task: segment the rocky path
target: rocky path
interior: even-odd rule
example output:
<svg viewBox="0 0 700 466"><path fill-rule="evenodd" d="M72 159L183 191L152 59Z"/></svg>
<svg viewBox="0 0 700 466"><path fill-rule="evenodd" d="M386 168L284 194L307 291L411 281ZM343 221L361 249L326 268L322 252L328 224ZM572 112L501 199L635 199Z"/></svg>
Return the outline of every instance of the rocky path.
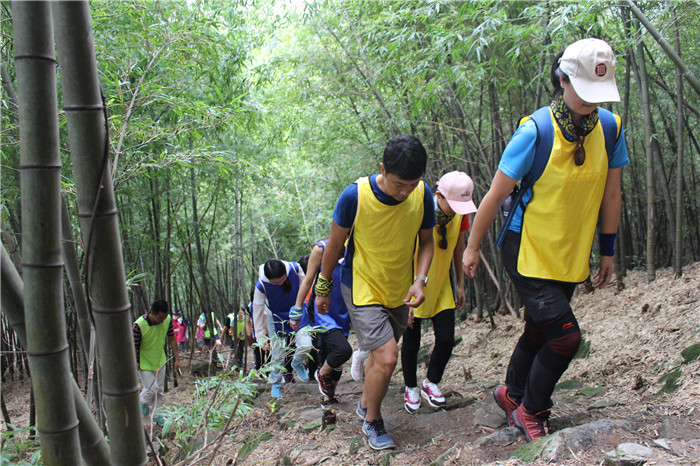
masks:
<svg viewBox="0 0 700 466"><path fill-rule="evenodd" d="M587 386L575 380L564 381L555 394L556 415L551 418L551 435L531 444L526 444L518 428L506 427L504 416L490 395L494 383L470 383L461 393L454 391L448 393L448 406L441 411L423 405L413 416L403 410L402 386L393 383L382 408L387 427L397 445L396 451L374 452L368 446L355 407L362 388L358 382L342 380L338 392L342 402L332 407L335 423L324 425L324 414L315 384L292 383L285 387L284 399L271 410L269 395L264 387L256 403L260 411L273 411L263 419L266 435L261 437L258 432L240 439L238 451L232 447L228 464L233 464L234 455L238 464L377 464L410 465L556 463L561 464L641 464L646 461L655 464L687 464L700 461L700 429L688 420L666 414L650 407L632 407L614 397L603 388Z"/></svg>

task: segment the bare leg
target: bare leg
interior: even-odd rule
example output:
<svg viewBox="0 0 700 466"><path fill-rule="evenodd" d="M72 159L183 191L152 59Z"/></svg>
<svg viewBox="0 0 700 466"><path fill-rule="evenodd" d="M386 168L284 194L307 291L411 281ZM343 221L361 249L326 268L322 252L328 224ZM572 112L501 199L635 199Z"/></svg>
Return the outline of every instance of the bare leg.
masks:
<svg viewBox="0 0 700 466"><path fill-rule="evenodd" d="M362 401L366 403L367 412L366 421L370 422L381 417L381 404L388 389L390 380L397 363L398 355L398 347L395 339L391 338L389 341L379 348L372 351L368 359L365 374L365 383L362 397Z"/></svg>

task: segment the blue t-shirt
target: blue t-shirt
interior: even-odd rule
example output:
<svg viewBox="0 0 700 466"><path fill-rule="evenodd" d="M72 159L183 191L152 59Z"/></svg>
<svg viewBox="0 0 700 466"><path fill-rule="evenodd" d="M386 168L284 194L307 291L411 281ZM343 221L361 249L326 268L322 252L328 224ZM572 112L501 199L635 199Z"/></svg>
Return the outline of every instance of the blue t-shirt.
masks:
<svg viewBox="0 0 700 466"><path fill-rule="evenodd" d="M537 137L537 127L532 119L528 119L521 125L516 130L504 151L498 166L503 173L519 182L530 170L534 161L535 153L535 145ZM624 129L622 127L612 155L609 161L608 168L613 169L622 167L630 163L624 136ZM522 224L522 209L513 205L512 210L513 219L508 229L520 233ZM530 187L523 195L523 202L526 206L532 197L532 188Z"/></svg>
<svg viewBox="0 0 700 466"><path fill-rule="evenodd" d="M336 224L344 228L351 228L354 222L357 210L358 196L358 187L356 183L352 183L344 189L337 202L332 217ZM424 215L420 229L432 229L436 224L436 220L433 201L433 195L429 186L425 183L424 198ZM351 235L346 248L345 259L343 266L341 278L341 283L352 288L352 260L354 253L354 243L353 236ZM379 187L376 181L377 175L369 175L369 180L372 191L378 200L384 204L391 206L400 204L400 202L382 191Z"/></svg>

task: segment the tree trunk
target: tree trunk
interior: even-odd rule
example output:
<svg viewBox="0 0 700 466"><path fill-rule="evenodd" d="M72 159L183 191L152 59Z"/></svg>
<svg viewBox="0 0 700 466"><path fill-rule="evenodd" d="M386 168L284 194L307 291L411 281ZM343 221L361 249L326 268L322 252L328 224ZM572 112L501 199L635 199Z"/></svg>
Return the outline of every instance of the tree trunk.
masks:
<svg viewBox="0 0 700 466"><path fill-rule="evenodd" d="M66 274L72 293L77 316L83 355L89 366L93 362L88 358L91 345L91 340L94 329L90 317L79 268L78 260L75 248L75 244L68 211L65 198L61 195L62 213L63 256L65 265Z"/></svg>
<svg viewBox="0 0 700 466"><path fill-rule="evenodd" d="M57 49L61 62L62 86L77 196L79 217L86 250L86 272L87 288L95 322L106 416L110 439L112 463L122 465L141 465L146 463L145 445L139 401L139 386L136 370L136 361L131 329L132 323L123 262L116 206L109 160L107 125L99 84L88 3L84 2L53 2Z"/></svg>
<svg viewBox="0 0 700 466"><path fill-rule="evenodd" d="M683 136L684 130L684 113L683 82L681 69L677 69L676 74L677 96L677 124L676 131L677 137L676 186L676 223L674 243L674 259L673 266L676 277L682 277L683 244L682 240L683 186L683 172L684 140ZM678 5L674 5L671 10L673 21L673 27L675 50L680 58L680 42L677 18L675 10Z"/></svg>
<svg viewBox="0 0 700 466"><path fill-rule="evenodd" d="M626 0L627 5L628 4L631 11L638 20L656 40L665 52L666 54L686 78L700 97L700 82L694 75L681 59L679 55L674 51L672 46L667 42L639 8L635 4L632 0Z"/></svg>
<svg viewBox="0 0 700 466"><path fill-rule="evenodd" d="M649 98L648 83L644 53L643 44L641 40L637 46L638 69L642 99L642 107L644 114L644 145L646 154L647 210L647 229L646 233L647 237L646 255L647 267L647 280L650 282L655 279L655 246L656 234L654 196L655 195L654 172L653 166L654 162L653 154L652 131L652 118Z"/></svg>
<svg viewBox="0 0 700 466"><path fill-rule="evenodd" d="M190 165L191 196L193 213L192 211L195 244L197 251L197 261L202 283L200 294L201 303L203 312L206 317L206 324L209 329L210 334L213 339L215 333L216 323L212 321L211 315L213 311L211 308L211 302L209 294L208 277L206 269L206 265L202 248L199 227L199 221L197 208L196 181L195 177L194 166Z"/></svg>
<svg viewBox="0 0 700 466"><path fill-rule="evenodd" d="M43 461L50 465L82 464L75 403L71 391L72 380L66 332L62 283L60 184L60 171L56 79L50 7L47 2L12 2L13 22L19 110L22 231L22 257L26 295L25 303L27 346L37 413L37 424Z"/></svg>
<svg viewBox="0 0 700 466"><path fill-rule="evenodd" d="M25 324L23 283L5 248L0 246L0 287L2 291L0 295L2 308L9 324L14 331L19 343L23 348L27 347ZM109 463L109 449L104 437L92 416L90 408L86 402L76 382L72 380L71 390L79 424L78 428L83 460L90 466L102 466Z"/></svg>

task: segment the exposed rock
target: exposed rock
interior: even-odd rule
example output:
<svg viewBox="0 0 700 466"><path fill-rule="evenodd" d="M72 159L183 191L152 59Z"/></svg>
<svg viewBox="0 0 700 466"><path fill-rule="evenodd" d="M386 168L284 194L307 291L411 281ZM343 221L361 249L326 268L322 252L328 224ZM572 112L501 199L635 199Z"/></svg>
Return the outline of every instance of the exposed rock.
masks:
<svg viewBox="0 0 700 466"><path fill-rule="evenodd" d="M315 430L320 430L320 429L322 425L322 420L320 417L316 419L306 424L305 424L301 427L303 431L303 432L308 433L312 432Z"/></svg>
<svg viewBox="0 0 700 466"><path fill-rule="evenodd" d="M657 439L653 441L656 445L668 451L671 451L671 448L667 440L663 438L659 439Z"/></svg>
<svg viewBox="0 0 700 466"><path fill-rule="evenodd" d="M473 426L483 426L491 428L498 428L506 423L505 414L495 402L490 397L485 400L478 402L473 416L472 423Z"/></svg>
<svg viewBox="0 0 700 466"><path fill-rule="evenodd" d="M558 383L555 387L555 391L568 390L581 390L584 386L583 382L575 379L571 379Z"/></svg>
<svg viewBox="0 0 700 466"><path fill-rule="evenodd" d="M634 466L641 465L653 458L653 450L645 446L633 443L623 443L618 445L615 449L606 453L605 464L607 466Z"/></svg>
<svg viewBox="0 0 700 466"><path fill-rule="evenodd" d="M589 410L606 408L616 406L622 406L626 404L622 401L613 399L605 398L601 399L595 400L589 404L588 408Z"/></svg>
<svg viewBox="0 0 700 466"><path fill-rule="evenodd" d="M299 413L297 417L298 423L305 424L312 421L312 420L319 419L323 416L324 411L321 407L306 410Z"/></svg>
<svg viewBox="0 0 700 466"><path fill-rule="evenodd" d="M601 387L585 387L580 390L582 395L586 397L587 398L591 398L605 395L607 391L606 390L605 388Z"/></svg>
<svg viewBox="0 0 700 466"><path fill-rule="evenodd" d="M480 438L475 441L473 445L483 448L495 445L506 445L512 443L519 437L523 435L519 428L512 426L510 426L505 428L499 429L488 435Z"/></svg>
<svg viewBox="0 0 700 466"><path fill-rule="evenodd" d="M613 420L608 418L578 426L561 430L517 449L512 455L526 462L531 462L539 458L549 462L558 462L569 458L572 452L587 450L598 444L610 439L610 432L614 429L629 431L633 429L633 423L625 420Z"/></svg>
<svg viewBox="0 0 700 466"><path fill-rule="evenodd" d="M476 397L469 397L465 398L454 398L448 399L445 405L442 409L448 411L463 408L472 404L476 401Z"/></svg>
<svg viewBox="0 0 700 466"><path fill-rule="evenodd" d="M682 419L673 417L667 417L659 429L659 436L663 438L680 439L691 440L700 438L700 429L694 425L689 423Z"/></svg>

